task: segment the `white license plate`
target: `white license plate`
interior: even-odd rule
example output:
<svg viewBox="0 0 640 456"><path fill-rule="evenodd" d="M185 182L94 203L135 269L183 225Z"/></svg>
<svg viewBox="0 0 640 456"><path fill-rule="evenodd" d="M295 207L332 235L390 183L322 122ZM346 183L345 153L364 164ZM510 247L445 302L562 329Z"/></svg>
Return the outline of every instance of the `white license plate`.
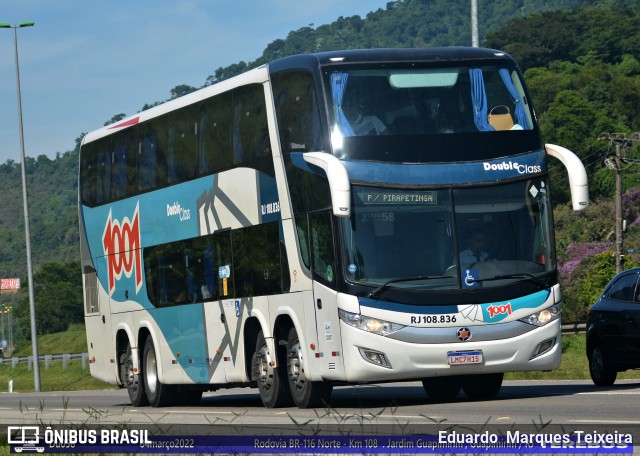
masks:
<svg viewBox="0 0 640 456"><path fill-rule="evenodd" d="M482 364L483 360L483 356L482 351L478 350L477 351L457 352L448 352L448 364L452 366L457 365Z"/></svg>

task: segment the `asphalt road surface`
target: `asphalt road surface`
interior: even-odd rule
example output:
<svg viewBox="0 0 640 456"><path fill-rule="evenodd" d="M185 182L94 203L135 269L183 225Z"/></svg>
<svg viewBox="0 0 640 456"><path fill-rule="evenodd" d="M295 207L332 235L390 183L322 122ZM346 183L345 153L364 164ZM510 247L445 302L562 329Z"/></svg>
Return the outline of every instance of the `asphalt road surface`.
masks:
<svg viewBox="0 0 640 456"><path fill-rule="evenodd" d="M471 402L461 395L453 401L438 403L428 398L420 383L398 383L334 388L330 407L303 410L293 407L267 410L262 404L256 389L238 388L206 393L199 405L159 408L130 406L126 390L29 393L0 393L0 425L21 425L33 422L44 423L110 423L186 425L230 424L247 426L256 425L278 426L291 424L320 425L375 425L396 426L428 424L447 425L525 425L544 426L550 423L557 425L627 427L640 428L640 380L622 380L607 388L596 387L589 381L505 381L499 395L493 400Z"/></svg>

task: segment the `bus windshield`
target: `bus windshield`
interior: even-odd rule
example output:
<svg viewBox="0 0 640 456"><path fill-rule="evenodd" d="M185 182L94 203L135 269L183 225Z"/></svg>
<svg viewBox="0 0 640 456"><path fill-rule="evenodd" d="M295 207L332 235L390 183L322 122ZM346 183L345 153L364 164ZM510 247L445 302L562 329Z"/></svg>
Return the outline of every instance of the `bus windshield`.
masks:
<svg viewBox="0 0 640 456"><path fill-rule="evenodd" d="M341 159L407 163L470 161L501 157L540 149L540 137L524 86L517 70L503 62L493 65L434 67L415 63L412 67L384 64L352 67L334 66L325 69L325 83L329 94L330 138L332 153Z"/></svg>
<svg viewBox="0 0 640 456"><path fill-rule="evenodd" d="M548 187L545 177L531 179L497 186L438 190L423 190L361 186L353 186L354 204L351 217L343 221L345 273L349 281L374 286L386 284L390 287L435 290L504 286L515 281L536 280L539 276L555 269Z"/></svg>
<svg viewBox="0 0 640 456"><path fill-rule="evenodd" d="M529 130L533 129L532 117L522 82L515 70L497 66L472 67L395 69L391 68L346 70L341 68L328 73L333 105L333 117L332 140L335 146L344 137L396 134L402 135Z"/></svg>

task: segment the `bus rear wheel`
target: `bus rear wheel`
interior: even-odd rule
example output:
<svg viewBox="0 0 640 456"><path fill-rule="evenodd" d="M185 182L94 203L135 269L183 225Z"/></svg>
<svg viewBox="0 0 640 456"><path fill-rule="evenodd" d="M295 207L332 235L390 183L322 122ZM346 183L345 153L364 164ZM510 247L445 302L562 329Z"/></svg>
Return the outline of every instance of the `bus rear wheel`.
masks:
<svg viewBox="0 0 640 456"><path fill-rule="evenodd" d="M276 354L270 353L262 330L260 330L257 337L256 344L256 349L253 356L253 371L257 384L261 400L266 407L271 408L282 407L289 404L291 399L287 385L285 367L279 361L275 367L271 362L276 360Z"/></svg>
<svg viewBox="0 0 640 456"><path fill-rule="evenodd" d="M148 335L145 344L143 356L143 370L142 374L144 379L144 386L149 404L154 407L160 407L170 405L175 398L176 390L174 386L162 384L159 380L157 359L154 344L151 335Z"/></svg>
<svg viewBox="0 0 640 456"><path fill-rule="evenodd" d="M148 405L147 397L144 389L144 385L141 377L135 375L133 364L132 349L130 343L127 343L125 351L121 354L119 362L120 366L120 378L124 385L127 389L128 395L132 405L136 407Z"/></svg>
<svg viewBox="0 0 640 456"><path fill-rule="evenodd" d="M287 365L289 388L294 403L300 408L307 408L325 405L329 403L332 390L332 385L325 382L316 382L308 381L305 376L305 362L298 335L295 328L291 328L288 335L287 346Z"/></svg>
<svg viewBox="0 0 640 456"><path fill-rule="evenodd" d="M484 374L463 376L462 384L462 388L465 394L469 399L476 400L490 399L496 396L501 388L504 375L503 373L495 373L493 374Z"/></svg>
<svg viewBox="0 0 640 456"><path fill-rule="evenodd" d="M455 376L449 376L445 377L433 377L422 379L423 387L428 395L435 401L444 401L454 399L459 394L461 387L461 382L459 377Z"/></svg>

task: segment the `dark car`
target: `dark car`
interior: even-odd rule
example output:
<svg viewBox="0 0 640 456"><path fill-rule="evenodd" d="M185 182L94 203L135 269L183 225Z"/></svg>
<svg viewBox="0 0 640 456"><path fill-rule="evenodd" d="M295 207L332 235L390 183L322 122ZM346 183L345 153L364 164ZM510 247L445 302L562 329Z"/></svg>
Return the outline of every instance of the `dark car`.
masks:
<svg viewBox="0 0 640 456"><path fill-rule="evenodd" d="M591 377L594 383L599 386L611 386L615 381L617 372L640 367L640 268L633 268L620 273L611 280L600 297L589 310L587 326L587 353Z"/></svg>

